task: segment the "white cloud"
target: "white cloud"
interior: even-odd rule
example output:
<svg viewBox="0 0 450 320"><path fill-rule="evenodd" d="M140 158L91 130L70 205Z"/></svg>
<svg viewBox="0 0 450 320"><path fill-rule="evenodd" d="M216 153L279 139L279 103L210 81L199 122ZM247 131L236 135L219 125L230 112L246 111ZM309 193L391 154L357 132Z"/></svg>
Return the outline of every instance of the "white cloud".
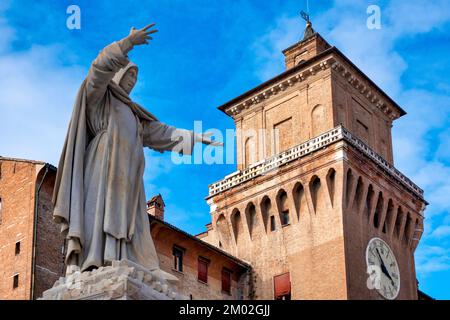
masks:
<svg viewBox="0 0 450 320"><path fill-rule="evenodd" d="M281 51L287 48L301 39L303 25L297 17L293 18L283 16L278 19L275 26L270 31L255 42L252 47L255 54L256 64L259 66L255 69L258 77L263 81L267 80L272 77L282 72L284 68L284 61Z"/></svg>
<svg viewBox="0 0 450 320"><path fill-rule="evenodd" d="M450 225L441 225L434 230L430 236L431 237L439 239L444 238L450 236Z"/></svg>
<svg viewBox="0 0 450 320"><path fill-rule="evenodd" d="M433 272L449 270L450 268L450 250L442 247L437 246L433 246L423 245L417 250L415 255L417 268L417 272L422 274L424 276L428 276Z"/></svg>
<svg viewBox="0 0 450 320"><path fill-rule="evenodd" d="M33 45L27 50L12 52L11 48L12 42L15 38L15 31L7 22L2 12L8 7L3 4L0 10L0 66L1 73L0 80L0 155L5 156L41 160L57 165L65 136L76 93L86 71L83 67L75 66L66 66L61 63L65 51L63 46L56 44L47 46Z"/></svg>

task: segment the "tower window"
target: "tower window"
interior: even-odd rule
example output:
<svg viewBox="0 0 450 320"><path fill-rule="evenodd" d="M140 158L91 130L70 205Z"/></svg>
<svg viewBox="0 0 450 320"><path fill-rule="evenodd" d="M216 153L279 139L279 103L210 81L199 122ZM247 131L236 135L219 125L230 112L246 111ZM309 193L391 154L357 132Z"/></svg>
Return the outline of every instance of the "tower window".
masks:
<svg viewBox="0 0 450 320"><path fill-rule="evenodd" d="M184 250L178 247L174 246L173 249L173 261L174 263L173 268L178 271L181 272L183 272L183 260Z"/></svg>
<svg viewBox="0 0 450 320"><path fill-rule="evenodd" d="M20 254L21 246L20 241L18 242L16 242L15 247L15 255L19 255Z"/></svg>
<svg viewBox="0 0 450 320"><path fill-rule="evenodd" d="M15 274L17 275L14 275L13 280L13 289L16 289L19 285L19 274Z"/></svg>
<svg viewBox="0 0 450 320"><path fill-rule="evenodd" d="M208 281L208 266L209 262L208 260L201 257L199 257L198 262L198 280L204 283L207 283Z"/></svg>
<svg viewBox="0 0 450 320"><path fill-rule="evenodd" d="M289 220L289 212L290 211L286 210L284 211L283 211L281 216L282 218L282 225L284 226L289 225L290 221Z"/></svg>
<svg viewBox="0 0 450 320"><path fill-rule="evenodd" d="M274 277L274 296L275 300L291 300L291 291L290 272L280 275Z"/></svg>
<svg viewBox="0 0 450 320"><path fill-rule="evenodd" d="M270 227L271 231L275 231L276 229L275 218L276 217L272 215L270 218Z"/></svg>
<svg viewBox="0 0 450 320"><path fill-rule="evenodd" d="M230 294L231 292L231 272L226 269L223 269L222 272L222 291L227 293Z"/></svg>

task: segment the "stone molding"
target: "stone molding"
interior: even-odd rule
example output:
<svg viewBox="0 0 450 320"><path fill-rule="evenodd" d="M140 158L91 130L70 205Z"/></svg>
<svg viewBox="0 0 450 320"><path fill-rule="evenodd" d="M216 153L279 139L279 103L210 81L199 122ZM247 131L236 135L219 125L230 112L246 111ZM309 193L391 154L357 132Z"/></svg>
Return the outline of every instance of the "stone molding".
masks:
<svg viewBox="0 0 450 320"><path fill-rule="evenodd" d="M256 163L243 170L237 171L227 176L222 180L209 185L209 194L207 199L239 185L245 182L267 173L274 169L298 159L340 141L344 141L351 145L370 159L399 183L420 199L423 199L424 192L408 178L368 146L361 140L352 134L342 126L337 127L314 138L294 147L269 158Z"/></svg>
<svg viewBox="0 0 450 320"><path fill-rule="evenodd" d="M235 117L243 111L248 109L252 106L257 105L273 96L275 96L298 83L305 81L309 77L315 75L322 70L328 69L335 60L334 58L330 56L323 60L318 62L313 65L294 74L266 88L255 94L251 95L240 102L234 105L229 107L225 112L230 116Z"/></svg>

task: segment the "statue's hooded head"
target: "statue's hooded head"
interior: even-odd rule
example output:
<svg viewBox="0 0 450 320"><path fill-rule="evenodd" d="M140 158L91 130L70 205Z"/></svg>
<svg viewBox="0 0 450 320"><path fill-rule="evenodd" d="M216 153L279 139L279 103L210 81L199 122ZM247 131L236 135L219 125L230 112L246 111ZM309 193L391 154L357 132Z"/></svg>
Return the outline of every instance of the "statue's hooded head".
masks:
<svg viewBox="0 0 450 320"><path fill-rule="evenodd" d="M119 70L116 74L113 79L113 81L117 84L129 95L131 91L135 85L137 81L138 69L137 65L131 62L129 62L129 64L125 67Z"/></svg>

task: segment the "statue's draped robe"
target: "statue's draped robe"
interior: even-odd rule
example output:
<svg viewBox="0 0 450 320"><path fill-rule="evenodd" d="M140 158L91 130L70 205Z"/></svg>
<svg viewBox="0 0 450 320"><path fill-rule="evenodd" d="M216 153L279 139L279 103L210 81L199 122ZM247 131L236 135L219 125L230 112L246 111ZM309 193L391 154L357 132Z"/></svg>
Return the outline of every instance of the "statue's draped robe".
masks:
<svg viewBox="0 0 450 320"><path fill-rule="evenodd" d="M185 154L191 154L194 140L192 132L163 124L147 111L131 101L127 94L112 80L118 70L123 75L130 61L117 41L102 50L91 66L87 77L79 91L59 165L53 198L54 208L54 219L62 225L62 230L67 240L66 264L71 265L78 265L83 271L91 267L99 267L115 260L128 259L152 270L160 267L150 232L143 181L143 175L145 163L143 147L148 147L160 151L178 149L183 143Z"/></svg>

